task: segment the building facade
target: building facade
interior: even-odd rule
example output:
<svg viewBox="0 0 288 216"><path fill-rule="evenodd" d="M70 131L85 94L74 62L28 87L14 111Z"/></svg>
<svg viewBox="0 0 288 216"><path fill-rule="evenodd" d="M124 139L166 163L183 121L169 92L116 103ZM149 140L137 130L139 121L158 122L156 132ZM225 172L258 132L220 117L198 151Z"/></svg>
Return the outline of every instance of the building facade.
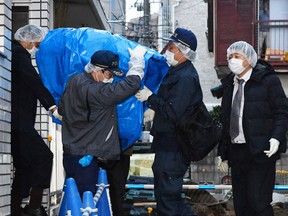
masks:
<svg viewBox="0 0 288 216"><path fill-rule="evenodd" d="M82 0L0 0L0 93L0 98L1 102L0 111L0 216L10 215L10 194L13 177L13 160L11 156L11 65L11 41L16 30L20 27L29 23L41 26L47 32L51 29L62 27L90 27L98 29L107 30L113 33L123 33L123 27L119 28L115 24L108 22L114 17L121 19L124 17L125 0L105 1ZM58 203L59 193L61 193L64 181L64 174L62 166L61 126L53 123L47 111L39 105L38 107L35 127L54 153L54 158L53 171L50 190L46 190L45 195L42 201L47 210L52 212L53 205ZM34 59L32 63L37 67Z"/></svg>
<svg viewBox="0 0 288 216"><path fill-rule="evenodd" d="M0 0L0 18L1 22L0 31L0 84L1 88L0 101L1 106L0 111L0 168L0 215L7 215L10 211L10 199L11 177L11 155L10 157L11 147L10 142L11 138L10 134L11 130L10 121L11 123L11 56L11 33L12 25L11 18L12 20L12 15L11 11L12 7L11 1L7 0Z"/></svg>
<svg viewBox="0 0 288 216"><path fill-rule="evenodd" d="M10 192L13 175L13 161L11 157L11 124L11 40L16 29L28 23L42 26L46 30L63 27L91 27L125 35L127 30L125 23L125 0L106 0L100 1L91 0L0 0L0 105L0 216L10 215ZM221 100L212 96L210 89L220 84L218 74L214 71L217 65L215 61L216 45L220 43L215 39L216 29L210 28L216 26L217 18L217 3L222 1L210 0L161 0L159 14L151 16L151 24L148 36L153 38L151 48L161 51L167 42L167 40L177 27L190 29L196 34L198 41L198 58L194 63L199 74L203 92L205 104L211 107L220 104ZM60 195L64 180L62 161L61 126L54 124L46 111L39 105L37 112L36 124L35 126L54 153L53 176L51 182L51 189L47 191L42 203L53 212L53 206L57 204ZM194 181L202 183L220 183L225 174L218 173L216 165L216 153L214 150L205 160L191 165L191 177ZM287 0L270 0L269 7L274 11L283 8L287 8ZM259 17L262 6L262 0L257 0L255 4L254 14L255 26L260 27ZM288 158L285 154L283 158L277 162L277 170L288 170ZM259 49L259 32L254 30L250 41ZM288 96L288 76L284 74L278 74L286 91ZM287 178L282 175L277 175L277 182L281 184L287 184ZM140 31L140 34L132 36L142 38L147 36L147 31ZM283 9L283 13L270 13L274 16L280 15L285 17L288 11ZM283 39L283 47L288 46ZM150 4L159 2L150 0ZM283 50L277 47L273 50ZM213 17L209 17L211 10ZM142 20L144 24L148 20ZM273 18L280 19L278 16Z"/></svg>
<svg viewBox="0 0 288 216"><path fill-rule="evenodd" d="M201 0L195 1L181 0L170 1L171 15L171 26L187 28L192 30L196 34L198 41L198 48L197 46L198 58L194 64L199 74L201 84L203 92L205 104L210 107L221 103L221 99L214 98L210 92L210 88L220 85L220 79L228 72L227 68L226 51L229 45L234 42L240 40L245 40L252 44L261 58L261 51L258 46L263 42L260 27L260 14L265 0L251 1L253 0L241 1L209 0L205 1ZM288 2L281 0L269 0L270 15L274 19L265 22L270 23L267 28L270 28L270 42L274 44L275 50L286 50L288 34L286 32L288 28L288 17L287 8ZM216 148L205 159L199 162L191 164L191 178L196 182L212 184L219 184L226 180L230 173L220 173L217 169ZM275 51L271 56L267 57L271 64L280 71L277 74L281 81L287 96L288 96L288 75L280 72L288 69L287 64L282 53L280 54ZM282 155L282 159L277 161L277 168L276 184L288 184L288 179L285 171L288 171L288 153ZM219 73L219 66L221 66L222 72ZM277 10L279 13L276 17ZM280 40L272 40L278 38ZM286 38L285 43L283 38Z"/></svg>

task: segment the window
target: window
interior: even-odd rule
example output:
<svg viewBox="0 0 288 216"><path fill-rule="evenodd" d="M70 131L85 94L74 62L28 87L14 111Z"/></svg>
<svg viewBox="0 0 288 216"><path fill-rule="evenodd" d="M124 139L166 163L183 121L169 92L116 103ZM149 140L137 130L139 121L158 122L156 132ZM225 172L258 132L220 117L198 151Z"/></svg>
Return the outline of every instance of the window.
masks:
<svg viewBox="0 0 288 216"><path fill-rule="evenodd" d="M29 7L27 6L12 6L12 34L13 36L17 29L29 23Z"/></svg>

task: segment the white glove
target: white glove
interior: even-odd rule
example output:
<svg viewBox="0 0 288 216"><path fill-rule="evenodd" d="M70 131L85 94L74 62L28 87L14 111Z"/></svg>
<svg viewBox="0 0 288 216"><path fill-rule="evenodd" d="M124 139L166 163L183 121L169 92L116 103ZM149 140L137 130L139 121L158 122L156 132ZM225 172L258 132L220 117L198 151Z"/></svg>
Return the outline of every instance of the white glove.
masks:
<svg viewBox="0 0 288 216"><path fill-rule="evenodd" d="M126 75L126 76L133 75L138 75L141 79L144 77L144 73L145 63L144 56L147 51L143 46L139 45L137 45L135 49L131 50L129 47L128 49L130 56L129 66L129 70Z"/></svg>
<svg viewBox="0 0 288 216"><path fill-rule="evenodd" d="M52 111L52 115L57 119L62 121L62 116L58 113L58 109L55 109L53 113Z"/></svg>
<svg viewBox="0 0 288 216"><path fill-rule="evenodd" d="M227 160L222 161L221 157L219 155L218 157L218 170L221 172L228 172L229 167L228 162Z"/></svg>
<svg viewBox="0 0 288 216"><path fill-rule="evenodd" d="M265 150L264 152L269 158L273 155L278 151L279 145L280 144L278 140L273 138L272 138L269 140L270 144L270 148L269 150Z"/></svg>
<svg viewBox="0 0 288 216"><path fill-rule="evenodd" d="M147 51L143 46L139 45L137 45L132 51L129 47L128 50L131 58L133 57L140 58L138 57L143 58L145 54Z"/></svg>
<svg viewBox="0 0 288 216"><path fill-rule="evenodd" d="M144 120L143 120L145 125L146 122L150 122L153 121L155 113L155 111L149 108L144 112Z"/></svg>
<svg viewBox="0 0 288 216"><path fill-rule="evenodd" d="M138 91L135 95L135 96L138 100L142 102L148 100L149 97L153 94L151 90L149 90L145 85L143 89Z"/></svg>

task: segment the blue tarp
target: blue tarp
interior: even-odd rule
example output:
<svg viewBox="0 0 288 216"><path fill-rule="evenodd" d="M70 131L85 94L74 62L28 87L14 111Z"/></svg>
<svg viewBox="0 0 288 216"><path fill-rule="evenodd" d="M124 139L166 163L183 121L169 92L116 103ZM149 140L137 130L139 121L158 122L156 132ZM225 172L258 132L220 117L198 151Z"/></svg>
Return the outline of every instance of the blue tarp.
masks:
<svg viewBox="0 0 288 216"><path fill-rule="evenodd" d="M128 70L128 64L130 57L128 48L134 49L139 43L127 39L120 35L114 35L107 31L88 28L59 28L54 30L49 31L45 39L41 42L40 49L36 54L37 65L43 82L53 96L57 104L65 88L66 83L73 74L84 72L84 67L89 61L93 53L98 50L109 50L118 54L120 58L119 62L119 66L126 74ZM141 137L142 132L143 112L143 104L133 96L128 99L117 106L117 110L119 131L119 135L121 142L122 150L125 150ZM153 93L157 91L162 80L168 70L168 66L164 57L154 50L147 48L147 52L145 55L145 75L142 81L142 85L146 85ZM115 77L114 82L118 82L121 78ZM54 122L59 123L57 120L53 119Z"/></svg>

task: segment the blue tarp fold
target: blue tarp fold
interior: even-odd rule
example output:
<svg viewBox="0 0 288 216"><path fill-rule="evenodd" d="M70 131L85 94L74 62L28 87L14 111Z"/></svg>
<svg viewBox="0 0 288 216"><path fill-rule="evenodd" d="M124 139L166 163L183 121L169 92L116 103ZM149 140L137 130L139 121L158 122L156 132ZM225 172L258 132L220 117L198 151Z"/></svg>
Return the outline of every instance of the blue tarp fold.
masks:
<svg viewBox="0 0 288 216"><path fill-rule="evenodd" d="M43 82L53 96L57 104L65 88L67 82L71 76L77 73L83 73L85 65L89 62L90 58L95 51L100 50L109 50L119 54L119 66L126 74L128 70L128 63L130 59L128 48L134 49L139 43L127 39L120 35L114 35L107 31L90 28L59 28L54 30L49 31L44 40L41 42L40 49L36 54L37 65ZM125 150L141 137L142 132L143 112L143 104L133 96L121 103L117 105L117 109L119 132L122 150ZM145 75L142 81L142 85L146 85L152 92L157 92L160 84L168 69L165 58L156 51L146 48L145 60L146 64L144 71ZM115 77L114 83L124 78ZM53 119L54 122L59 123L57 120Z"/></svg>

